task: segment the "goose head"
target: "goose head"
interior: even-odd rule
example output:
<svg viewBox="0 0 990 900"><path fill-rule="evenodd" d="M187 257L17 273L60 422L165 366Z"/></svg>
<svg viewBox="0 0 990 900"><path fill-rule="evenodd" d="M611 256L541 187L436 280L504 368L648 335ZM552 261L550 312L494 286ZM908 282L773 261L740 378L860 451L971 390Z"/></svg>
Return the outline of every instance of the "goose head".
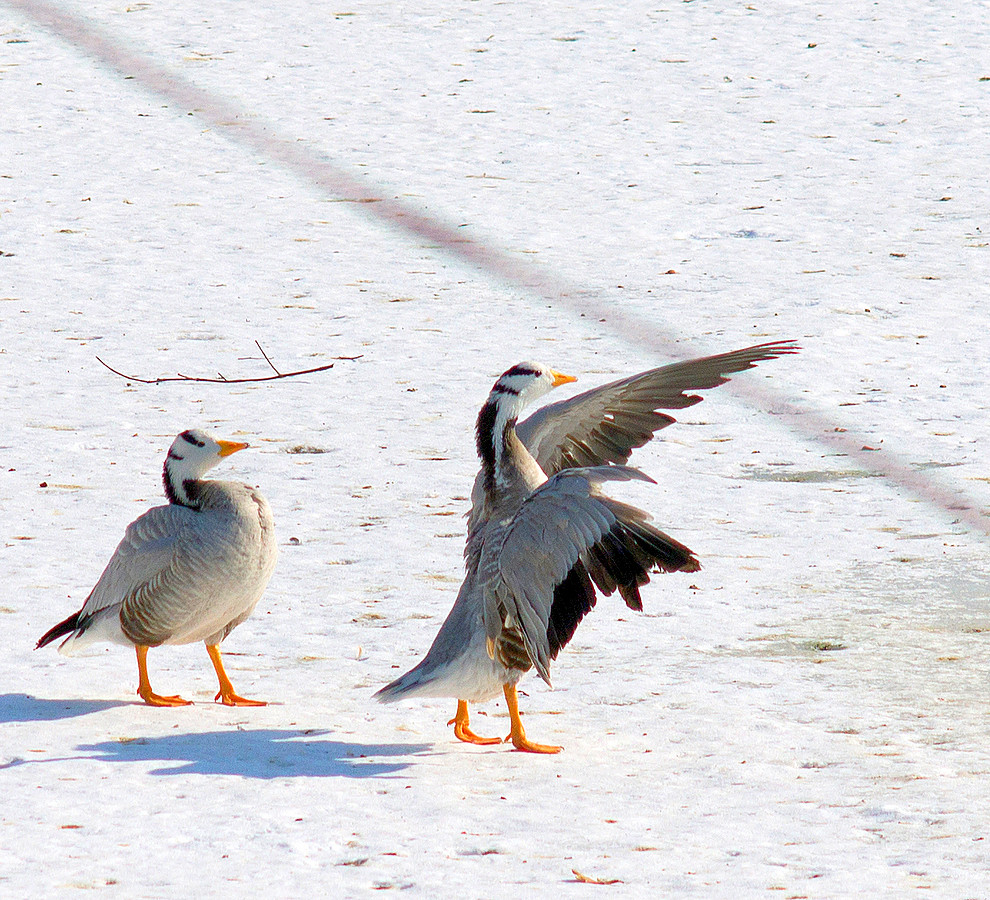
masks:
<svg viewBox="0 0 990 900"><path fill-rule="evenodd" d="M505 371L497 380L479 414L476 427L476 445L486 476L486 485L492 487L498 479L509 433L513 431L519 415L526 406L559 385L576 381L575 377L565 375L539 363L521 362Z"/></svg>
<svg viewBox="0 0 990 900"><path fill-rule="evenodd" d="M577 380L573 376L565 375L539 363L523 362L515 365L502 374L494 384L487 401L506 413L506 418L515 419L524 407L556 387Z"/></svg>
<svg viewBox="0 0 990 900"><path fill-rule="evenodd" d="M225 457L248 447L247 443L218 440L198 428L181 432L175 439L169 449L164 466L163 482L168 502L197 508L198 487L203 476Z"/></svg>

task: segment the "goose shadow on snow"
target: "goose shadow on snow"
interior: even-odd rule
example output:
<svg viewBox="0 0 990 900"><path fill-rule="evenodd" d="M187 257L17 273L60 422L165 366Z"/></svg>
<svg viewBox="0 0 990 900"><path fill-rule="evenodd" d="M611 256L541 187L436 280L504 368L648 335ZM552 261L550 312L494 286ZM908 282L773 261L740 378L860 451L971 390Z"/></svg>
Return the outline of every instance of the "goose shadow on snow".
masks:
<svg viewBox="0 0 990 900"><path fill-rule="evenodd" d="M139 762L160 762L165 765L148 773L157 776L182 774L233 775L264 779L295 777L372 777L393 774L411 766L411 759L432 749L432 744L368 743L326 740L327 731L312 729L232 729L108 740L73 748L79 755L70 758L120 763ZM130 703L119 701L43 699L23 694L0 695L0 723L52 721L86 715ZM18 760L9 763L3 768L55 760Z"/></svg>

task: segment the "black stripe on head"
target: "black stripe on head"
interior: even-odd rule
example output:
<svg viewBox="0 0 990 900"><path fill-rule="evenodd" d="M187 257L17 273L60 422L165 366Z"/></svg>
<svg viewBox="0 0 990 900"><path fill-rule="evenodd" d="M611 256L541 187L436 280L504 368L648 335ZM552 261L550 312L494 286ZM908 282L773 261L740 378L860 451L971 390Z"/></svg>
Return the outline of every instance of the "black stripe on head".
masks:
<svg viewBox="0 0 990 900"><path fill-rule="evenodd" d="M505 372L501 377L505 378L517 376L529 376L538 377L543 373L539 370L533 368L529 365L525 364L517 364Z"/></svg>
<svg viewBox="0 0 990 900"><path fill-rule="evenodd" d="M492 393L506 394L516 396L518 397L519 391L514 388L502 384L501 380L495 384L492 389Z"/></svg>
<svg viewBox="0 0 990 900"><path fill-rule="evenodd" d="M182 461L185 457L178 454L171 448L170 448L167 454L167 459L172 459L178 461Z"/></svg>
<svg viewBox="0 0 990 900"><path fill-rule="evenodd" d="M194 436L192 432L187 430L181 433L179 436L188 443L200 448L204 447L205 443Z"/></svg>

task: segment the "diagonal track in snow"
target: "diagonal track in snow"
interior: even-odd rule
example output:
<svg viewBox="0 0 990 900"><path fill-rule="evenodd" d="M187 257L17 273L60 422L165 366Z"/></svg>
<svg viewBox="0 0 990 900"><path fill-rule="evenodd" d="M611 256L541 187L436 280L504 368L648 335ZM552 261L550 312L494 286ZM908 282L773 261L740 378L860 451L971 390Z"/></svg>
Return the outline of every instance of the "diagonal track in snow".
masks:
<svg viewBox="0 0 990 900"><path fill-rule="evenodd" d="M604 327L638 348L683 359L698 353L686 351L680 335L622 311L575 285L503 250L466 237L462 231L403 202L369 190L368 182L350 175L342 166L318 157L307 146L276 133L235 106L161 66L151 58L130 49L81 18L42 0L0 0L106 67L116 71L200 119L212 129L283 168L332 197L356 201L368 216L408 236L421 239L494 279L579 313L609 320ZM964 492L941 485L895 453L868 449L869 438L841 427L823 412L803 407L750 379L733 380L728 389L752 406L778 418L800 436L853 459L867 471L884 476L893 484L983 535L990 535L990 521Z"/></svg>

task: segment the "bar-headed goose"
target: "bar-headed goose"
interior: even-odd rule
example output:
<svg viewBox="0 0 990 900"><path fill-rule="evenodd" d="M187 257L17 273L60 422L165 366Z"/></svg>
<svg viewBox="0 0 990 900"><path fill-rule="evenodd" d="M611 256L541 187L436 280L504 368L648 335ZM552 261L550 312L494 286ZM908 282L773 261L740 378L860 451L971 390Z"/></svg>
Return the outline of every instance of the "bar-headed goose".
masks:
<svg viewBox="0 0 990 900"><path fill-rule="evenodd" d="M517 749L551 754L561 749L528 741L518 713L516 683L532 666L549 685L549 665L596 602L596 589L607 596L617 591L631 609L642 610L639 590L653 572L696 571L700 564L692 551L653 526L647 513L606 496L600 488L605 481L653 480L625 464L633 451L676 420L657 410L687 408L703 398L690 392L725 384L728 375L800 349L791 341L777 341L727 353L664 366L601 386L542 408L520 423L518 418L525 405L557 386L575 380L536 363L521 363L507 370L496 382L478 417L476 435L481 467L473 491L465 554L467 573L455 603L423 661L375 694L383 703L414 696L452 697L459 701L453 723L457 739L476 744L500 743L502 739L479 737L470 730L468 705L504 693L511 722L510 740Z"/></svg>
<svg viewBox="0 0 990 900"><path fill-rule="evenodd" d="M206 480L202 477L225 457L249 446L244 443L216 440L199 429L179 433L168 451L162 479L169 505L152 508L129 525L124 537L81 609L53 627L37 642L39 648L67 634L59 650L67 655L95 641L108 641L135 646L139 673L138 695L151 706L189 705L182 697L155 695L149 683L146 658L149 647L204 641L221 686L216 698L226 705L262 706L264 702L244 699L235 693L221 661L219 645L231 630L250 616L272 576L277 554L271 512L266 500L256 489L240 483Z"/></svg>

